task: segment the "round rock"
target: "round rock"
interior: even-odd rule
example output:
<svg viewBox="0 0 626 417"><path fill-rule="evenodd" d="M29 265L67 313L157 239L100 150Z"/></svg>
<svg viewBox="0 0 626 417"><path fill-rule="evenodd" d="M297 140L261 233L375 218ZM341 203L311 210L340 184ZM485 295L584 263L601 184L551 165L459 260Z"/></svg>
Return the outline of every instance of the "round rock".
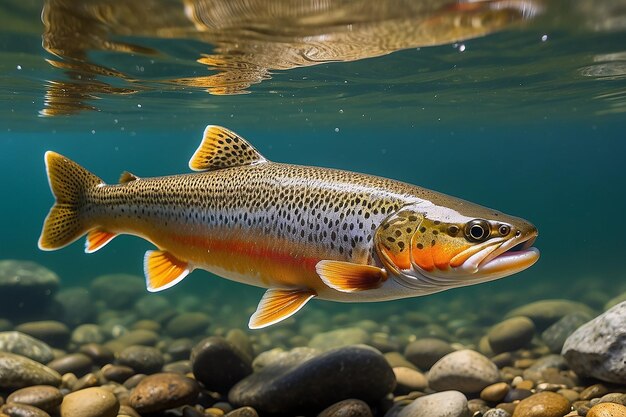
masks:
<svg viewBox="0 0 626 417"><path fill-rule="evenodd" d="M398 417L470 417L471 413L468 407L467 398L461 392L455 391L445 391L433 394L417 398L405 407L399 412Z"/></svg>
<svg viewBox="0 0 626 417"><path fill-rule="evenodd" d="M26 357L41 363L46 363L53 359L54 355L50 346L43 342L23 333L16 331L0 332L0 351L9 352Z"/></svg>
<svg viewBox="0 0 626 417"><path fill-rule="evenodd" d="M130 346L120 352L117 359L119 364L131 367L138 373L149 374L155 373L160 371L164 364L164 360L163 356L159 350L153 347L143 346Z"/></svg>
<svg viewBox="0 0 626 417"><path fill-rule="evenodd" d="M570 300L558 299L553 299L549 300L543 300L527 304L510 311L506 317L524 316L530 318L534 323L536 327L539 331L543 331L549 326L559 320L566 315L578 312L592 316L594 315L592 310L584 304Z"/></svg>
<svg viewBox="0 0 626 417"><path fill-rule="evenodd" d="M365 402L360 400L348 399L332 405L322 411L317 417L374 417L370 408Z"/></svg>
<svg viewBox="0 0 626 417"><path fill-rule="evenodd" d="M0 416L21 417L51 417L48 413L36 407L24 404L14 403L8 403L0 407Z"/></svg>
<svg viewBox="0 0 626 417"><path fill-rule="evenodd" d="M514 410L513 417L562 417L570 411L570 404L568 400L561 395L553 392L545 391L533 395L520 401Z"/></svg>
<svg viewBox="0 0 626 417"><path fill-rule="evenodd" d="M480 398L485 401L492 402L499 402L506 396L510 389L509 385L504 382L500 382L488 386L483 389L480 394Z"/></svg>
<svg viewBox="0 0 626 417"><path fill-rule="evenodd" d="M58 276L52 271L33 262L16 260L1 260L0 265L0 317L13 318L37 317L49 307L58 288L60 281Z"/></svg>
<svg viewBox="0 0 626 417"><path fill-rule="evenodd" d="M533 337L535 330L534 324L528 317L514 317L505 320L493 326L489 331L487 335L489 344L494 353L510 352L524 347L529 344Z"/></svg>
<svg viewBox="0 0 626 417"><path fill-rule="evenodd" d="M96 344L104 342L105 338L104 332L102 330L98 325L94 324L83 324L78 326L72 331L71 336L71 341L76 344L80 345L92 343L96 343Z"/></svg>
<svg viewBox="0 0 626 417"><path fill-rule="evenodd" d="M199 342L192 350L190 359L193 373L196 379L201 382L207 389L218 392L225 393L234 385L245 377L252 373L251 360L247 355L237 349L223 338L219 337L208 337Z"/></svg>
<svg viewBox="0 0 626 417"><path fill-rule="evenodd" d="M499 381L500 376L496 365L483 355L473 350L460 350L448 354L433 365L428 375L429 387L437 391L456 390L469 394L477 393L486 387Z"/></svg>
<svg viewBox="0 0 626 417"><path fill-rule="evenodd" d="M198 336L204 334L207 328L210 324L209 316L200 312L185 312L187 313L182 313L174 317L169 321L167 323L166 328L166 332L174 338Z"/></svg>
<svg viewBox="0 0 626 417"><path fill-rule="evenodd" d="M45 321L28 322L16 326L15 330L27 334L48 344L54 347L61 348L65 348L70 337L70 330L64 323L51 320L47 320Z"/></svg>
<svg viewBox="0 0 626 417"><path fill-rule="evenodd" d="M428 386L428 380L421 372L407 367L394 367L393 370L397 383L396 388L394 392L401 395L414 391L424 391Z"/></svg>
<svg viewBox="0 0 626 417"><path fill-rule="evenodd" d="M593 406L587 413L587 417L626 417L626 406L619 404L607 402L605 403L600 403Z"/></svg>
<svg viewBox="0 0 626 417"><path fill-rule="evenodd" d="M423 338L409 343L405 349L404 355L408 360L420 369L425 370L431 369L432 365L444 356L454 351L454 350L450 344L440 339L432 338Z"/></svg>
<svg viewBox="0 0 626 417"><path fill-rule="evenodd" d="M80 377L90 372L93 364L92 359L88 356L82 353L72 353L53 360L48 363L48 367L55 370L61 374L72 373L78 377Z"/></svg>
<svg viewBox="0 0 626 417"><path fill-rule="evenodd" d="M311 413L319 411L339 401L346 399L359 399L369 403L378 401L394 390L395 377L383 355L375 349L365 346L349 346L331 350L303 361L300 353L283 356L280 361L270 361L260 370L242 380L231 389L228 396L230 403L236 406L250 405L261 414L284 414Z"/></svg>
<svg viewBox="0 0 626 417"><path fill-rule="evenodd" d="M192 404L196 399L199 393L199 388L197 383L193 379L174 373L158 373L146 377L140 381L132 391L129 400L129 405L141 414L161 411L182 406L188 404Z"/></svg>
<svg viewBox="0 0 626 417"><path fill-rule="evenodd" d="M70 393L65 396L60 407L60 417L116 417L120 406L119 402L113 393L105 389L97 387L92 387Z"/></svg>
<svg viewBox="0 0 626 417"><path fill-rule="evenodd" d="M38 385L23 388L13 392L7 397L6 402L9 403L17 403L24 404L36 407L49 413L54 413L63 400L63 396L59 389L55 387L46 385Z"/></svg>
<svg viewBox="0 0 626 417"><path fill-rule="evenodd" d="M62 321L72 327L84 323L92 321L95 317L97 312L95 304L90 292L87 289L79 287L62 289L55 297L56 304Z"/></svg>
<svg viewBox="0 0 626 417"><path fill-rule="evenodd" d="M28 358L10 353L0 352L0 388L5 389L16 389L34 385L44 385L59 386L61 382L61 375L57 372L39 363Z"/></svg>

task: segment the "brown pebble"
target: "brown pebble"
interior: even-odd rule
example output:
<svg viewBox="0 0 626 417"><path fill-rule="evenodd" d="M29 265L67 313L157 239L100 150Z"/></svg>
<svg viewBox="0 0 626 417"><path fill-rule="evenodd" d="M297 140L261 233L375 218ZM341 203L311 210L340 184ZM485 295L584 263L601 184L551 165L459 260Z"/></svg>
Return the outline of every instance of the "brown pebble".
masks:
<svg viewBox="0 0 626 417"><path fill-rule="evenodd" d="M590 402L586 400L580 400L572 403L572 405L573 409L577 411L581 416L586 416L586 415L588 411L591 407Z"/></svg>
<svg viewBox="0 0 626 417"><path fill-rule="evenodd" d="M129 390L137 386L138 383L146 377L146 375L144 374L137 374L132 376L124 381L123 385Z"/></svg>
<svg viewBox="0 0 626 417"><path fill-rule="evenodd" d="M496 402L501 401L508 392L510 388L508 384L503 382L499 382L488 386L483 389L480 394L480 398L486 401L491 402Z"/></svg>
<svg viewBox="0 0 626 417"><path fill-rule="evenodd" d="M197 397L199 393L199 387L195 380L178 374L170 373L159 373L147 376L132 390L129 400L129 404L137 411L142 414L174 408L192 403Z"/></svg>
<svg viewBox="0 0 626 417"><path fill-rule="evenodd" d="M223 409L212 407L211 408L207 408L205 411L205 413L210 414L216 416L222 416L225 414Z"/></svg>
<svg viewBox="0 0 626 417"><path fill-rule="evenodd" d="M512 417L561 417L570 411L570 402L563 396L553 392L546 391L535 394L520 401L516 407Z"/></svg>
<svg viewBox="0 0 626 417"><path fill-rule="evenodd" d="M135 371L130 367L122 365L116 365L106 364L102 369L102 374L107 380L119 383L122 383L135 374Z"/></svg>
<svg viewBox="0 0 626 417"><path fill-rule="evenodd" d="M82 377L77 380L72 387L73 391L77 391L86 388L94 387L99 385L99 381L95 374L89 373Z"/></svg>
<svg viewBox="0 0 626 417"><path fill-rule="evenodd" d="M562 389L557 391L558 394L562 395L566 398L571 402L573 402L579 400L579 394L577 391L570 389Z"/></svg>
<svg viewBox="0 0 626 417"><path fill-rule="evenodd" d="M518 404L512 403L501 403L496 406L496 407L504 410L510 414L512 415L517 405Z"/></svg>
<svg viewBox="0 0 626 417"><path fill-rule="evenodd" d="M530 390L534 388L534 382L530 380L521 380L515 387L515 388L527 390Z"/></svg>
<svg viewBox="0 0 626 417"><path fill-rule="evenodd" d="M54 412L61 403L63 399L63 396L60 390L54 387L45 385L38 385L19 389L7 397L7 403L17 403L24 404L36 407L49 413Z"/></svg>
<svg viewBox="0 0 626 417"><path fill-rule="evenodd" d="M79 352L84 354L88 356L92 359L94 363L101 366L108 363L112 363L114 359L114 354L111 350L104 346L94 343L90 343L81 346Z"/></svg>
<svg viewBox="0 0 626 417"><path fill-rule="evenodd" d="M7 403L0 408L0 412L4 413L10 417L51 417L48 413L36 407L24 404L14 403Z"/></svg>
<svg viewBox="0 0 626 417"><path fill-rule="evenodd" d="M414 369L400 366L392 368L395 375L397 384L394 392L397 394L406 394L413 391L422 391L428 387L428 381L422 373Z"/></svg>
<svg viewBox="0 0 626 417"><path fill-rule="evenodd" d="M336 403L328 407L318 414L318 417L372 417L372 412L369 406L363 401L355 399L348 399ZM226 417L232 417L229 413ZM254 416L250 414L250 417Z"/></svg>
<svg viewBox="0 0 626 417"><path fill-rule="evenodd" d="M580 400L589 400L595 398L601 397L606 394L610 392L606 386L602 384L594 384L584 389L580 394Z"/></svg>
<svg viewBox="0 0 626 417"><path fill-rule="evenodd" d="M518 359L514 361L514 367L517 368L522 369L526 369L533 365L535 363L535 359L527 358L521 358L523 359Z"/></svg>
<svg viewBox="0 0 626 417"><path fill-rule="evenodd" d="M228 413L225 417L258 417L258 414L254 408L247 406L245 407L238 408Z"/></svg>
<svg viewBox="0 0 626 417"><path fill-rule="evenodd" d="M47 364L49 368L53 369L61 374L72 373L79 377L80 377L90 372L93 363L90 357L82 353L71 353L52 361Z"/></svg>
<svg viewBox="0 0 626 417"><path fill-rule="evenodd" d="M119 402L113 393L105 389L98 387L93 387L70 393L65 396L60 407L60 417L116 417L120 406Z"/></svg>
<svg viewBox="0 0 626 417"><path fill-rule="evenodd" d="M610 393L605 395L601 397L600 402L611 402L626 406L626 394L614 392L615 393Z"/></svg>
<svg viewBox="0 0 626 417"><path fill-rule="evenodd" d="M597 404L590 409L587 414L587 417L626 417L626 406L614 403L610 403L601 403Z"/></svg>

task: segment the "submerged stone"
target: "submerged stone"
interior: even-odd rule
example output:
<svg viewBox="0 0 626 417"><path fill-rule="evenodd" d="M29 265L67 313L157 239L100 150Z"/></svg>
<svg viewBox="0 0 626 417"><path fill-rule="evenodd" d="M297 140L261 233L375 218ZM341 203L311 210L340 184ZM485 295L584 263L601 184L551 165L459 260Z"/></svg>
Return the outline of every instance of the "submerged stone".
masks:
<svg viewBox="0 0 626 417"><path fill-rule="evenodd" d="M34 262L17 260L1 260L0 265L0 317L21 319L38 316L48 309L59 286L60 280L56 273Z"/></svg>

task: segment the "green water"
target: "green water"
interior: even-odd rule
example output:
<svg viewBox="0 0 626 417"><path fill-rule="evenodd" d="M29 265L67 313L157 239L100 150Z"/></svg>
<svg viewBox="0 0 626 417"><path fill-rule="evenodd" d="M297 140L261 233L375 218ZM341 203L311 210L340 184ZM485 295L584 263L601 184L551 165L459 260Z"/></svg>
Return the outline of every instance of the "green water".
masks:
<svg viewBox="0 0 626 417"><path fill-rule="evenodd" d="M402 14L404 2L383 2L393 13L316 14L309 22L266 19L261 13L239 16L234 11L209 30L196 30L182 11L183 5L175 1L148 2L143 9L127 12L120 1L89 1L74 10L71 2L45 1L43 7L54 14L54 21L41 23L42 3L30 1L0 3L0 175L2 188L0 258L33 260L59 273L63 286L88 285L95 276L116 271L142 275L142 258L151 245L135 237L120 237L96 254L84 255L82 241L56 252L40 252L36 244L44 217L53 201L44 173L43 154L49 148L70 157L111 183L126 169L142 177L188 172L187 163L208 123L226 126L250 140L269 160L353 170L397 179L440 191L528 219L538 227L541 258L531 269L497 282L455 290L433 297L370 305L354 313L351 306L336 307L352 314L391 314L452 298L487 300L500 294L513 294L517 303L548 297L580 299L592 289L612 294L624 289L624 214L626 210L626 2L605 0L582 2L493 2L470 15L455 2L424 2L424 9ZM165 295L196 294L246 312L254 308L263 291L216 278L198 270ZM484 11L483 26L503 18L506 22L478 37L466 28L456 31L456 41L442 38L441 45L428 46L423 34L404 41L402 50L379 50L399 34L392 28L408 18L436 33L455 12L456 21L479 21ZM348 49L358 51L357 57L299 61L284 54L322 48L332 34L366 22L370 25ZM218 78L224 73L255 81L245 86ZM221 57L228 63L210 66L197 61L205 56ZM211 76L211 88L179 81ZM313 303L322 308L336 308L328 303ZM511 8L502 18L497 11Z"/></svg>

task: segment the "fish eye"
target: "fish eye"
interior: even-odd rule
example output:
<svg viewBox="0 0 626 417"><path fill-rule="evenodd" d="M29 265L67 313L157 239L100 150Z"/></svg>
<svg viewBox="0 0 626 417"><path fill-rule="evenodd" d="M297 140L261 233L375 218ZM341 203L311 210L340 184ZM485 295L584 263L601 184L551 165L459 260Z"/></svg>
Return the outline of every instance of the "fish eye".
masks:
<svg viewBox="0 0 626 417"><path fill-rule="evenodd" d="M471 221L466 225L465 230L465 235L467 239L474 242L478 242L486 240L488 238L490 229L489 224L484 220L476 219Z"/></svg>
<svg viewBox="0 0 626 417"><path fill-rule="evenodd" d="M501 225L500 225L498 230L500 234L500 235L505 236L509 234L511 229L510 230L510 226L503 224Z"/></svg>

